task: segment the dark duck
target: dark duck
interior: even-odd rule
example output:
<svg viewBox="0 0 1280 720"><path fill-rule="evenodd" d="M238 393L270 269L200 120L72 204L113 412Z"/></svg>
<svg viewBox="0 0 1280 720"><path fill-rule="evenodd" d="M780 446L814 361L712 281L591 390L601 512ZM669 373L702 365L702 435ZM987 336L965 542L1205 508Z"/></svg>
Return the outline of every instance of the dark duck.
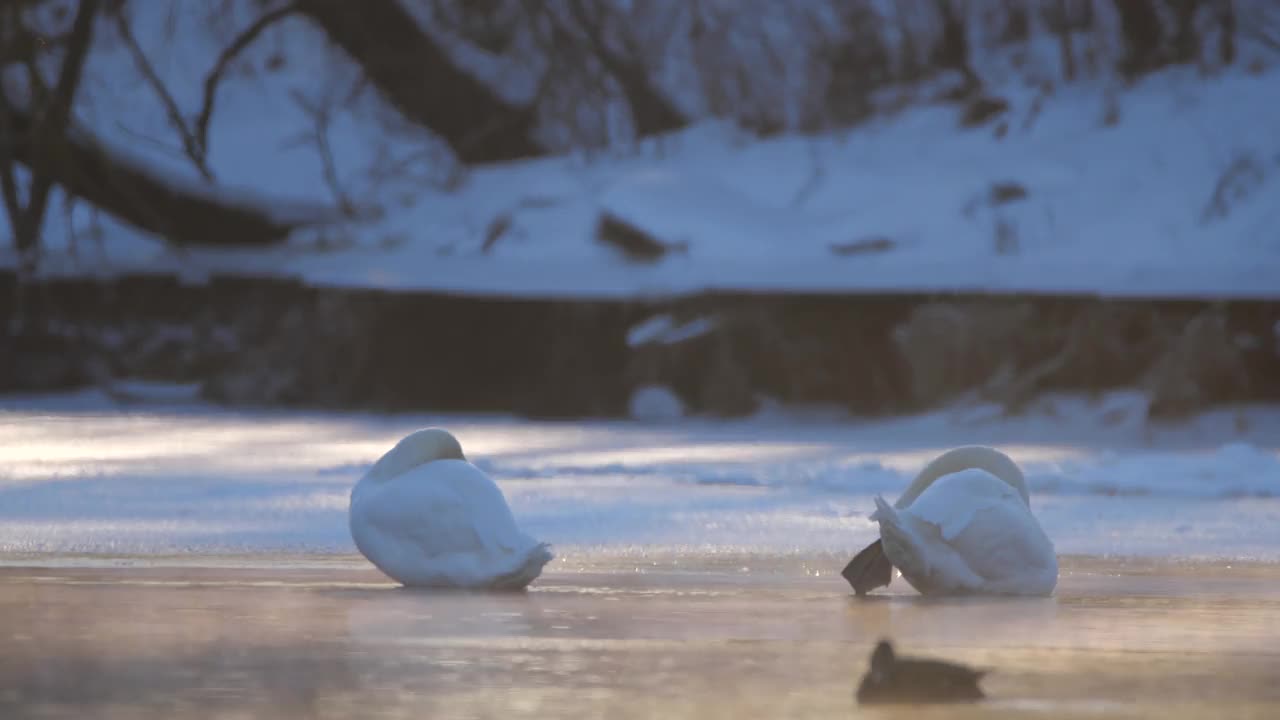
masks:
<svg viewBox="0 0 1280 720"><path fill-rule="evenodd" d="M898 657L889 641L881 639L872 654L869 669L863 677L856 694L857 701L862 704L889 703L939 703L977 701L985 697L977 682L989 671L941 661Z"/></svg>

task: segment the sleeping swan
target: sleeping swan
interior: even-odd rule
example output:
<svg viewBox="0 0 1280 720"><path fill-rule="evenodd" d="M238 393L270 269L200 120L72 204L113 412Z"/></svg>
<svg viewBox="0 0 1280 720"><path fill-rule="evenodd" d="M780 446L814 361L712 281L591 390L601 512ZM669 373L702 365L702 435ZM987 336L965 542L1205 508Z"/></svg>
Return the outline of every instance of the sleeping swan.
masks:
<svg viewBox="0 0 1280 720"><path fill-rule="evenodd" d="M842 573L859 595L889 583L894 566L909 583L924 595L983 594L1049 596L1056 586L1058 570L1054 547L1030 511L1029 494L1021 469L1005 454L985 446L968 446L946 451L923 469L893 506L877 495L872 519L878 521L882 538L858 553Z"/></svg>
<svg viewBox="0 0 1280 720"><path fill-rule="evenodd" d="M351 491L349 518L351 536L362 554L388 576L406 586L478 589L521 589L534 580L552 556L547 547L519 531L501 490L485 473L467 461L457 440L444 429L428 428L411 433L379 459Z"/></svg>

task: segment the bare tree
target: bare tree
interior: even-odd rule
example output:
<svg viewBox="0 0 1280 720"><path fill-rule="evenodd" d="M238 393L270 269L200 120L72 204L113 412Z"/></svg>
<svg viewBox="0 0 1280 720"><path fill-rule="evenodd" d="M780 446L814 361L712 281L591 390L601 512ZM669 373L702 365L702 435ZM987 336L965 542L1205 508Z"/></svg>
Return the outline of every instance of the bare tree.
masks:
<svg viewBox="0 0 1280 720"><path fill-rule="evenodd" d="M1157 68L1162 64L1161 57L1163 32L1162 25L1153 0L1112 0L1119 17L1121 33L1124 43L1124 49L1119 68L1122 75L1132 79Z"/></svg>
<svg viewBox="0 0 1280 720"><path fill-rule="evenodd" d="M323 177L344 217L353 218L357 213L356 206L344 188L338 175L337 166L333 156L329 138L329 132L336 103L331 94L317 98L311 98L296 90L292 94L292 98L301 111L312 121L312 127L293 141L299 144L305 143L314 146L321 162Z"/></svg>
<svg viewBox="0 0 1280 720"><path fill-rule="evenodd" d="M203 82L203 96L201 109L197 115L191 132L195 147L202 158L209 152L208 134L218 90L223 78L234 60L245 50L269 27L299 12L298 4L292 2L281 7L264 13L256 20L243 30L222 50L213 67L208 71Z"/></svg>
<svg viewBox="0 0 1280 720"><path fill-rule="evenodd" d="M1178 0L1169 4L1174 16L1173 32L1169 40L1169 61L1173 63L1187 63L1195 61L1199 56L1201 49L1201 38L1195 26L1196 13L1202 8L1203 0Z"/></svg>
<svg viewBox="0 0 1280 720"><path fill-rule="evenodd" d="M207 163L207 148L205 139L195 131L185 118L177 103L167 88L134 35L128 18L124 11L124 4L118 4L110 10L117 32L128 49L138 71L150 86L164 108L170 125L178 134L185 154L206 181L213 182L214 176Z"/></svg>
<svg viewBox="0 0 1280 720"><path fill-rule="evenodd" d="M1225 65L1233 63L1236 56L1237 14L1234 0L1112 0L1120 21L1121 34L1125 47L1120 63L1120 72L1130 79L1172 64L1206 62L1205 43L1212 38L1215 28L1217 37L1217 60ZM1251 7L1266 8L1273 3L1258 3ZM1254 27L1253 32L1258 33L1259 27Z"/></svg>
<svg viewBox="0 0 1280 720"><path fill-rule="evenodd" d="M75 125L72 115L75 93L90 45L93 18L99 14L111 20L122 17L120 3L85 0L79 6L69 32L58 38L41 37L27 27L19 4L0 5L0 56L9 59L29 50L19 61L27 68L27 97L18 97L7 88L0 95L0 187L25 277L34 270L48 197L56 184L70 197L86 201L121 220L173 244L260 246L281 242L296 226L331 221L333 212L319 208L295 208L287 218L281 210L256 206L171 179L139 160L101 143L91 128ZM171 123L178 129L197 167L203 166L208 144L200 136L203 131L188 124L134 37L131 28L124 24L122 36L139 72L156 92ZM39 69L56 49L62 53L62 64L52 87ZM20 187L14 165L23 164L30 172L27 187ZM41 0L23 0L22 6L38 5Z"/></svg>
<svg viewBox="0 0 1280 720"><path fill-rule="evenodd" d="M25 285L33 274L37 260L38 244L54 179L50 167L66 147L62 142L92 37L94 21L100 6L99 0L81 0L67 37L61 65L54 86L46 90L36 68L34 54L26 59L32 84L28 112L34 121L24 128L28 135L30 180L23 200L20 196L15 170L15 140L19 129L14 121L14 106L5 87L0 84L0 189L9 218L19 262L15 320L22 331L34 325L37 309L24 306ZM0 12L0 39L23 34L20 4L11 3Z"/></svg>
<svg viewBox="0 0 1280 720"><path fill-rule="evenodd" d="M933 51L933 60L938 67L956 70L961 73L966 89L974 90L981 84L972 64L968 34L967 0L933 0L934 9L941 23L941 36Z"/></svg>
<svg viewBox="0 0 1280 720"><path fill-rule="evenodd" d="M839 126L849 126L864 119L875 110L871 100L872 94L892 81L890 52L884 41L885 21L869 2L847 2L840 7L840 36L835 43L816 43L818 52L828 64L830 75L825 102L830 121Z"/></svg>
<svg viewBox="0 0 1280 720"><path fill-rule="evenodd" d="M1072 36L1077 27L1073 24L1072 0L1050 0L1045 13L1050 29L1058 35L1060 58L1062 69L1063 80L1067 82L1074 82L1077 73Z"/></svg>
<svg viewBox="0 0 1280 720"><path fill-rule="evenodd" d="M1221 35L1219 45L1219 60L1224 66L1234 63L1236 55L1236 44L1237 18L1234 0L1217 0L1217 12L1220 31Z"/></svg>
<svg viewBox="0 0 1280 720"><path fill-rule="evenodd" d="M482 81L461 68L397 0L295 0L298 11L321 27L329 38L363 69L370 81L405 118L431 130L447 142L462 162L470 164L508 161L540 155L545 151L532 137L535 109L506 101Z"/></svg>
<svg viewBox="0 0 1280 720"><path fill-rule="evenodd" d="M1231 18L1231 25L1235 28L1236 20L1236 14L1240 14L1241 25L1236 31L1245 35L1251 40L1262 44L1273 50L1280 50L1280 14L1274 6L1266 3L1259 3L1252 5L1247 5L1233 10Z"/></svg>
<svg viewBox="0 0 1280 720"><path fill-rule="evenodd" d="M621 30L622 20L605 0L567 0L573 35L584 39L594 56L619 85L629 105L636 134L641 137L673 131L685 126L689 120L654 85L645 66L643 51L630 33ZM616 36L624 47L620 50L614 48L607 39L610 35Z"/></svg>

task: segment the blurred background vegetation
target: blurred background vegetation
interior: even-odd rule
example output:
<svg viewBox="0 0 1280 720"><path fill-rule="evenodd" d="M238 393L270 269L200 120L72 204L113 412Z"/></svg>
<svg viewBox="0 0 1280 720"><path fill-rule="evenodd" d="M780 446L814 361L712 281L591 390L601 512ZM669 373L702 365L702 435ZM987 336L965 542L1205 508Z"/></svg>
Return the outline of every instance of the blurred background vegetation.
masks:
<svg viewBox="0 0 1280 720"><path fill-rule="evenodd" d="M682 413L748 414L765 402L830 403L861 413L899 412L958 401L996 404L1003 412L1021 412L1048 391L1139 389L1141 412L1178 414L1216 403L1280 397L1275 302L1038 297L938 297L910 291L877 296L740 296L724 293L668 299L556 301L316 288L282 278L224 277L193 285L165 275L43 274L41 246L49 213L85 205L174 247L266 248L284 243L298 229L360 216L377 197L354 196L338 177L326 136L345 104L370 93L379 99L388 131L425 131L436 143L414 166L439 190L458 185L472 168L572 151L591 155L714 119L728 122L750 137L838 134L925 102L955 105L962 126L1007 133L1009 101L999 93L1014 78L1042 99L1084 83L1108 98L1163 67L1186 66L1208 78L1230 67L1261 73L1267 57L1240 48L1280 49L1280 9L1272 2L1237 0L650 0L216 0L6 0L0 7L0 181L13 251L0 273L0 316L7 320L0 352L0 391L97 386L128 400L126 377L195 384L206 398L229 403L498 411L557 416L624 415L639 389L667 387ZM334 75L330 94L294 98L315 123L299 140L314 147L333 201L282 214L221 194L209 135L228 79L278 72L292 64ZM117 72L147 87L163 110L164 142L204 184L175 181L101 139L101 129L121 120L88 109L83 77L102 51L130 58ZM150 49L157 26L173 46L213 42L219 49L178 88ZM683 323L702 319L711 330L679 342L628 343L627 330L659 316ZM280 34L318 30L325 42L300 57ZM1110 101L1103 123L1118 122L1119 104ZM245 62L249 48L274 49Z"/></svg>

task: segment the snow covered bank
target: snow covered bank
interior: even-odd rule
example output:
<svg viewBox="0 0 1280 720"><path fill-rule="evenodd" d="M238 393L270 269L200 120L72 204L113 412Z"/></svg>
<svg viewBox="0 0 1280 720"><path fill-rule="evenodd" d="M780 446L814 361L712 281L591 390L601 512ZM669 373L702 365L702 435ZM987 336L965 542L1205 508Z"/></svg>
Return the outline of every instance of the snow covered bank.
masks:
<svg viewBox="0 0 1280 720"><path fill-rule="evenodd" d="M927 459L947 446L976 442L998 444L1024 465L1033 488L1033 505L1061 553L1280 560L1280 415L1274 406L1208 413L1188 423L1131 430L1103 427L1084 415L976 423L945 413L878 423L770 414L731 423L688 422L658 427L632 423L531 423L496 417L371 416L350 414L232 413L192 404L121 408L90 395L5 400L0 422L0 553L223 553L256 552L351 553L345 513L350 487L376 457L407 431L425 424L447 424L474 458L497 478L528 531L554 544L561 557L604 554L630 556L669 551L788 553L855 550L875 535L868 516L873 493L895 494Z"/></svg>
<svg viewBox="0 0 1280 720"><path fill-rule="evenodd" d="M1057 293L1133 297L1280 297L1280 134L1280 89L1272 53L1243 47L1241 61L1209 76L1187 67L1159 72L1126 89L1104 75L1053 87L1054 66L985 73L985 92L1009 104L1004 115L980 128L960 127L961 107L905 90L901 109L839 134L781 134L763 141L718 121L704 120L673 136L590 154L574 154L450 175L453 170L427 133L388 121L386 105L359 86L359 70L329 47L322 31L300 18L287 18L246 49L222 83L210 128L208 164L226 196L280 197L282 203L333 203L336 186L365 218L296 232L289 246L269 251L177 251L78 204L49 216L43 271L51 275L159 271L198 280L212 273L284 275L326 285L531 297L620 298L725 290L779 293L921 291ZM77 113L83 125L185 185L202 183L193 167L160 141L171 136L170 118L119 39L104 31L93 51ZM179 109L192 114L201 106L201 80L229 38L253 20L256 4L225 3L226 12L206 31L209 10L180 4L138 5L133 32ZM596 238L599 221L607 212L679 249L652 263L636 264ZM325 127L331 169L305 139L315 134L317 107L330 111ZM14 264L8 247L0 250L0 266ZM1038 37L1028 50L1043 55L1045 37ZM502 75L509 84L530 73Z"/></svg>

